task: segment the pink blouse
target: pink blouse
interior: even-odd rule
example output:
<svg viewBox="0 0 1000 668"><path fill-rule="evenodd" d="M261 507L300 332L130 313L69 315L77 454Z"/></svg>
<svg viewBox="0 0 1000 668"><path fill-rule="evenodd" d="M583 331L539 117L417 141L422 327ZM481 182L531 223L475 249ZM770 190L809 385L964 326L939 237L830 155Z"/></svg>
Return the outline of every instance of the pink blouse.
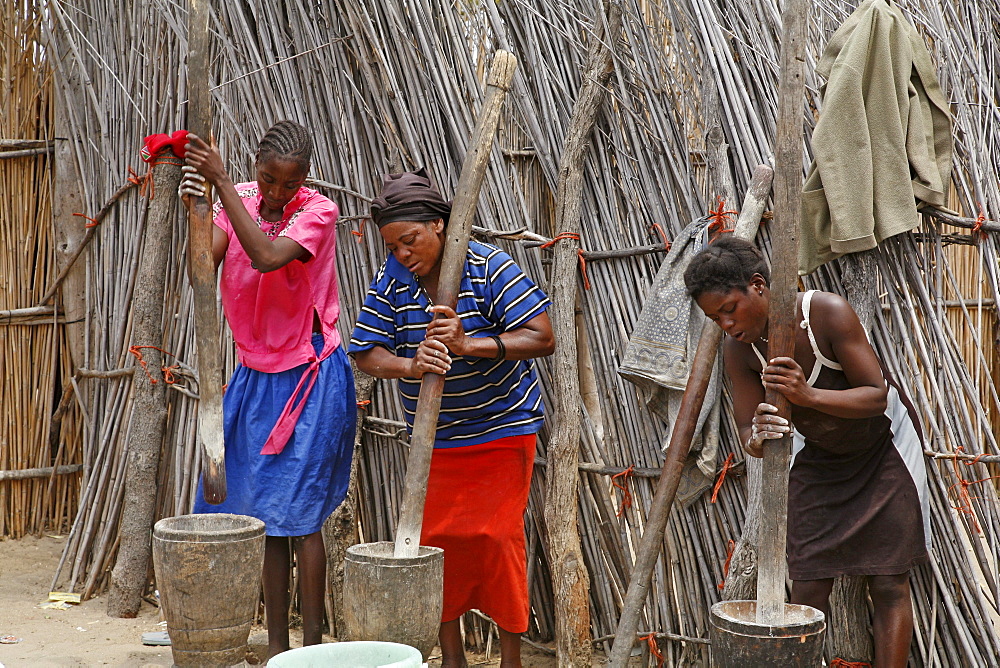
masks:
<svg viewBox="0 0 1000 668"><path fill-rule="evenodd" d="M340 344L340 337L335 325L340 315L335 257L336 238L335 227L339 212L336 204L313 189L302 187L285 208L282 220L276 223L265 221L259 215L260 195L256 182L237 184L236 189L250 215L270 238L287 237L302 246L311 255L303 260L297 259L272 272L262 273L255 269L237 237L227 214L220 203L216 203L215 224L228 234L229 243L222 267L220 288L223 308L237 345L239 361L243 366L270 373L284 371L304 363L326 359ZM311 340L314 313L318 313L325 344L318 360Z"/></svg>

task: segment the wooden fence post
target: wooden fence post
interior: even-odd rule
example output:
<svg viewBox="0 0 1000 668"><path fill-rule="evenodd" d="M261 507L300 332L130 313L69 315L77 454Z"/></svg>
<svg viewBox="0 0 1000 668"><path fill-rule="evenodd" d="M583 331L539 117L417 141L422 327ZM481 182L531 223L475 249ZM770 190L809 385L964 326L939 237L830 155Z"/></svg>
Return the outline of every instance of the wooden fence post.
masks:
<svg viewBox="0 0 1000 668"><path fill-rule="evenodd" d="M159 348L164 344L163 307L168 259L177 200L175 194L180 181L180 167L162 162L153 168L152 192L156 195L149 207L142 251L132 306L134 317L133 342L144 363L135 363L133 375L133 404L127 449L125 495L119 531L120 545L113 571L108 599L108 614L113 617L135 617L141 605L141 596L146 585L151 555L151 535L154 518L160 456L166 424L166 385L162 371L163 361Z"/></svg>
<svg viewBox="0 0 1000 668"><path fill-rule="evenodd" d="M555 610L558 666L589 666L592 654L589 606L589 578L583 559L578 530L580 410L580 385L577 364L577 341L575 315L578 279L584 165L594 124L605 97L605 86L612 73L613 46L618 40L622 24L622 8L619 0L609 0L605 15L598 17L580 90L574 106L558 171L555 227L561 240L554 249L551 289L553 304L550 312L556 344L553 379L555 402L554 428L548 445L546 479L545 521L547 526Z"/></svg>

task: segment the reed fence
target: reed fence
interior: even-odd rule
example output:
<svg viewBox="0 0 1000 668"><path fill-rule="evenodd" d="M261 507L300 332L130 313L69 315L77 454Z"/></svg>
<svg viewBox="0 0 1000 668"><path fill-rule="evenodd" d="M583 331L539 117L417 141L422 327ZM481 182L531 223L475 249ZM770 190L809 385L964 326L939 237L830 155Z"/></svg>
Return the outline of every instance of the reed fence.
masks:
<svg viewBox="0 0 1000 668"><path fill-rule="evenodd" d="M424 165L447 192L454 187L473 123L488 55L497 47L513 50L521 64L481 195L477 225L545 287L550 257L536 242L550 237L558 159L601 2L576 0L441 3L425 0L365 2L218 2L213 19L215 135L235 177L249 180L256 139L271 122L288 117L313 127L316 143L314 175L341 208L339 266L344 338L385 250L365 214L382 172ZM899 4L926 38L954 112L956 146L952 205L966 221L958 227L927 217L918 232L889 240L878 252L880 306L872 333L876 347L914 400L928 438L928 469L933 500L934 559L913 575L917 627L911 665L998 665L996 562L1000 508L993 483L963 484L995 475L996 463L948 458L955 453L999 455L996 340L997 242L968 230L981 207L992 220L998 213L1000 1L900 0ZM606 106L598 119L587 164L582 245L589 254L661 245L715 203L706 169L705 136L716 118L729 146L737 193L743 193L754 165L769 162L774 125L780 24L778 0L628 0ZM175 196L128 188L108 210L84 253L85 360L68 366L56 312L46 324L0 326L5 383L0 469L51 466L55 461L46 426L68 378L74 376L75 405L62 423L61 462L83 464L82 479L64 476L48 481L0 481L3 533L16 534L56 526L71 511L76 514L55 583L90 597L104 588L116 551L131 403L130 348L130 302L148 197ZM95 0L19 0L4 9L3 66L19 94L4 98L3 139L54 139L53 107L65 117L72 148L68 159L80 176L80 212L93 217L129 179L143 135L184 127L186 13L183 3ZM609 647L669 428L642 409L641 397L615 370L663 253L631 253L586 263L590 290L580 289L584 423L581 439L580 532L591 581L592 632L597 645ZM733 453L738 466L724 480L715 504L705 494L672 514L643 619L669 666L705 661L709 606L720 598L729 541L739 537L750 499L728 397L724 397L720 460ZM53 229L85 222L62 217L50 225L51 157L1 159L3 191L17 196L0 198L6 310L39 306L55 274L50 258ZM390 382L378 383L359 456L359 522L364 541L392 538L406 456L400 406ZM199 468L195 449L196 383L190 370L172 388L157 507L163 516L189 511ZM550 639L554 629L543 507L547 430L542 431L527 520L533 639ZM184 224L174 227L163 344L183 370L196 369L190 292L183 274ZM808 61L813 65L830 35L858 3L854 0L816 1ZM841 264L835 261L804 280L804 286L843 292ZM821 107L817 82L808 67L807 127ZM470 636L489 643L490 626L478 617L469 617ZM552 405L549 364L540 362L544 401ZM222 334L228 370L234 363L230 338ZM759 241L770 248L766 224Z"/></svg>
<svg viewBox="0 0 1000 668"><path fill-rule="evenodd" d="M0 95L0 216L0 372L0 405L4 414L0 426L0 536L19 536L67 527L78 502L79 473L58 473L50 467L81 462L81 442L75 407L62 420L51 420L62 398L63 383L74 373L64 337L65 316L57 307L24 308L37 306L55 272L54 246L58 241L51 221L53 189L51 170L53 129L52 72L39 54L45 15L29 0L17 0L0 9L0 75L4 92Z"/></svg>

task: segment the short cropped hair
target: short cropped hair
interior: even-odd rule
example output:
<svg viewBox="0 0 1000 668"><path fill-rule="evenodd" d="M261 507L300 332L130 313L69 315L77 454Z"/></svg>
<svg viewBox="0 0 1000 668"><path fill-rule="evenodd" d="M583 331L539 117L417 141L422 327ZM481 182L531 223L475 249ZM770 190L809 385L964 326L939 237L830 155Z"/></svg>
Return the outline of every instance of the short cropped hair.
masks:
<svg viewBox="0 0 1000 668"><path fill-rule="evenodd" d="M729 234L720 237L697 254L690 262L684 274L685 286L690 296L695 299L705 292L727 293L734 289L746 292L751 279L756 274L761 275L767 285L770 280L770 273L761 251L750 242Z"/></svg>
<svg viewBox="0 0 1000 668"><path fill-rule="evenodd" d="M258 164L271 159L287 160L298 163L307 170L310 166L313 149L313 142L308 129L298 123L288 120L282 120L271 126L261 138L255 160Z"/></svg>

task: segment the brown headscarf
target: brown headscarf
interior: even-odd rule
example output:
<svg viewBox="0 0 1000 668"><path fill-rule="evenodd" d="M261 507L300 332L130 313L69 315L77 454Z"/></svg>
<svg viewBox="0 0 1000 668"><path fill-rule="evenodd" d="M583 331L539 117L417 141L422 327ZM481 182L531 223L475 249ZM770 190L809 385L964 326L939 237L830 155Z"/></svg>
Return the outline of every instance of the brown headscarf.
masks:
<svg viewBox="0 0 1000 668"><path fill-rule="evenodd" d="M415 171L384 175L380 195L373 200L370 207L373 220L379 228L389 223L400 221L427 221L441 218L447 222L451 209L451 202L444 199L440 192L429 178L423 167Z"/></svg>

